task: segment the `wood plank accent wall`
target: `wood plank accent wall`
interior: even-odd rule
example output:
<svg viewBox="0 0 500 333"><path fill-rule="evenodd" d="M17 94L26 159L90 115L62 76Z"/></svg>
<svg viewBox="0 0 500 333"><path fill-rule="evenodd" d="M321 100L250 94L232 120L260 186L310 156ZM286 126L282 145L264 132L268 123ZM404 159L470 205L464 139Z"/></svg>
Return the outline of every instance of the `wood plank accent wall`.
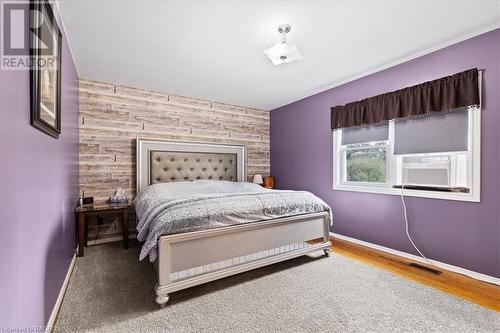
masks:
<svg viewBox="0 0 500 333"><path fill-rule="evenodd" d="M137 137L146 137L188 141L234 144L244 144L247 148L247 175L249 180L257 173L268 175L270 171L270 115L267 111L180 96L109 83L86 80L81 79L80 84L80 125L79 130L80 146L80 192L85 191L85 196L94 196L96 202L106 202L118 187L124 189L131 201L135 195L136 179L135 166L136 152L135 141ZM120 230L101 230L109 237L118 235Z"/></svg>

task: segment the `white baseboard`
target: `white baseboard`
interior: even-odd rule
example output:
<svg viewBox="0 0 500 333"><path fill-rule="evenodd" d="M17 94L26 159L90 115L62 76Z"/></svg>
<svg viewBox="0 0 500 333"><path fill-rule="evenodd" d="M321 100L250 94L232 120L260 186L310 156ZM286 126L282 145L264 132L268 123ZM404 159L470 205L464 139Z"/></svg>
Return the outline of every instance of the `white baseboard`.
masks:
<svg viewBox="0 0 500 333"><path fill-rule="evenodd" d="M374 244L357 239L335 233L330 232L330 236L340 239L344 240L378 250L402 257L415 261L427 264L428 262L427 260L421 257L411 254L386 247ZM429 259L429 260L433 265L446 270L465 275L472 278L493 284L500 285L500 279L498 278L487 275L469 270L460 267Z"/></svg>
<svg viewBox="0 0 500 333"><path fill-rule="evenodd" d="M60 308L66 291L67 287L75 265L77 256L77 249L76 249L69 267L66 276L62 285L50 316L48 321L45 327L45 332L52 332L54 328L55 322Z"/></svg>

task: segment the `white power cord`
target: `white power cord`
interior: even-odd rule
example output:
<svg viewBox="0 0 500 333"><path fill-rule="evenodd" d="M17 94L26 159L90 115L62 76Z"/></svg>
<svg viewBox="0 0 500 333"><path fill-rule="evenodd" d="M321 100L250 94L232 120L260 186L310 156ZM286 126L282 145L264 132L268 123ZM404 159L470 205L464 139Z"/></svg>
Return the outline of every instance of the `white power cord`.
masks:
<svg viewBox="0 0 500 333"><path fill-rule="evenodd" d="M414 242L410 235L409 230L409 225L407 213L407 209L406 204L404 198L404 185L402 185L401 188L401 199L403 207L404 213L405 222L406 234L412 245L420 255L422 257L430 264L433 265L433 264L419 249Z"/></svg>

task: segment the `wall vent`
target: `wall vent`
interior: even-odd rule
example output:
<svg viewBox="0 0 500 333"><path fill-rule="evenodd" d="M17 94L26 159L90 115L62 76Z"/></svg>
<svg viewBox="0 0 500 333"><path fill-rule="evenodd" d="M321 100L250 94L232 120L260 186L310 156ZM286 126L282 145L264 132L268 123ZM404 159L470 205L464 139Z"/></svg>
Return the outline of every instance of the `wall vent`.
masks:
<svg viewBox="0 0 500 333"><path fill-rule="evenodd" d="M433 274L438 275L442 273L443 272L432 268L415 263L411 263L408 265L418 269L428 272Z"/></svg>

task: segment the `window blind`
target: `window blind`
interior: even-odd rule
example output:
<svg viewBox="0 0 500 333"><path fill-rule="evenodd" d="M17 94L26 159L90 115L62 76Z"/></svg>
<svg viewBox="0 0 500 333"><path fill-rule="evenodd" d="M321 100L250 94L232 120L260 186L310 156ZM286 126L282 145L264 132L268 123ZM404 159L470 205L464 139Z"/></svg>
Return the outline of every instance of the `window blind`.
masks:
<svg viewBox="0 0 500 333"><path fill-rule="evenodd" d="M378 141L383 141L388 140L388 132L389 128L388 124L375 126L375 125L359 128L342 129L342 145L362 143Z"/></svg>
<svg viewBox="0 0 500 333"><path fill-rule="evenodd" d="M442 115L419 118L396 120L394 126L394 154L405 154L428 153L439 152L464 151L468 151L468 107L463 107Z"/></svg>

